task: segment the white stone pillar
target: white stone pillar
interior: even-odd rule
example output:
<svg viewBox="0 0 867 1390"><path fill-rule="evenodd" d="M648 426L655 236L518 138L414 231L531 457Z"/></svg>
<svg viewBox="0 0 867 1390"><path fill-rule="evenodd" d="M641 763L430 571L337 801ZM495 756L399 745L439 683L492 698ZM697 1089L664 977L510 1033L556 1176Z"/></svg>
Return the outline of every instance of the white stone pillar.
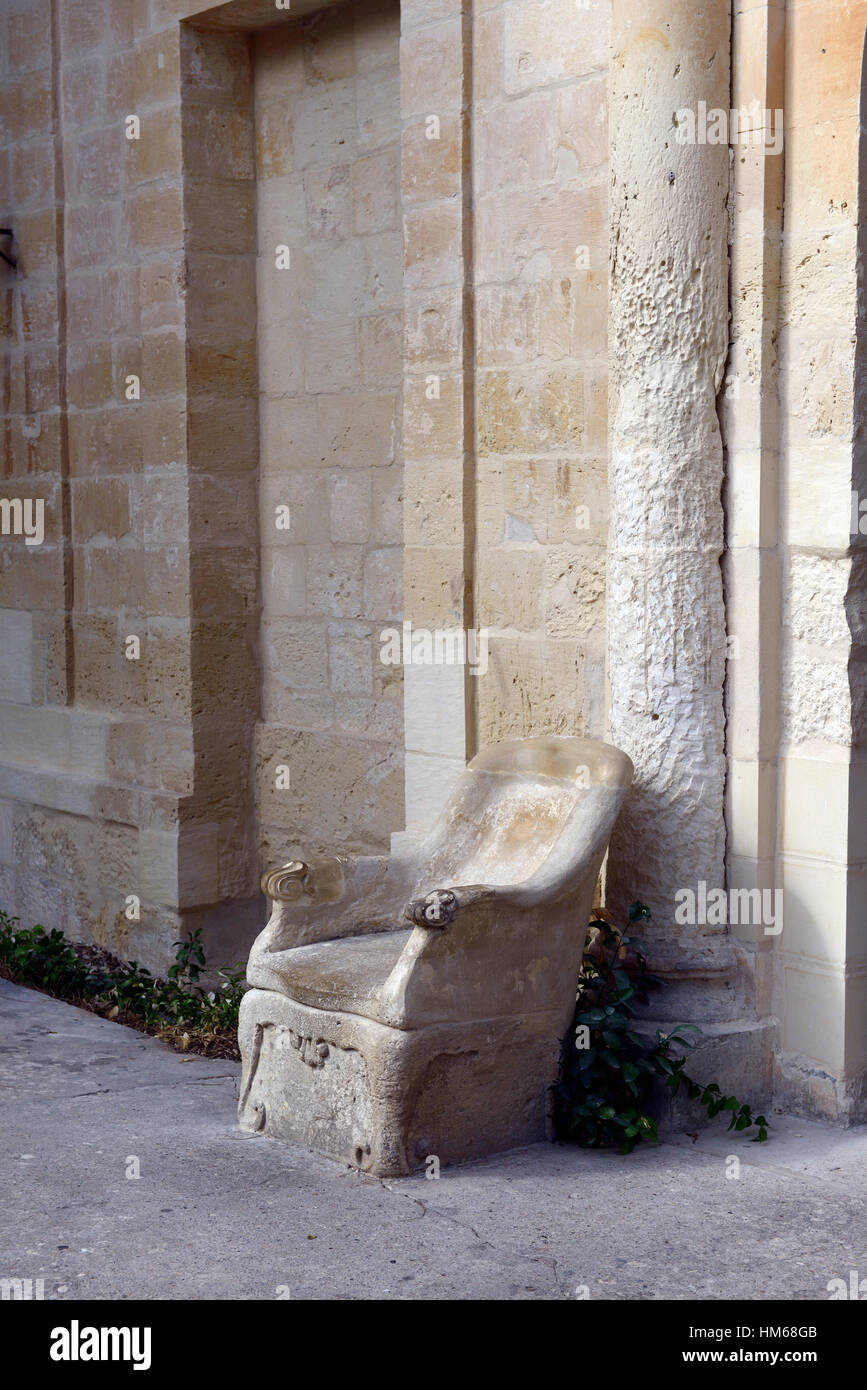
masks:
<svg viewBox="0 0 867 1390"><path fill-rule="evenodd" d="M636 767L635 784L612 841L607 886L609 902L621 918L636 897L652 907L651 956L661 973L679 984L662 996L659 1015L726 1021L744 1013L736 956L721 929L675 925L675 895L680 889L724 888L725 681L726 629L720 560L723 548L723 455L716 403L725 368L728 312L728 220L729 0L614 0L612 18L610 300L610 524L608 606L611 741L631 755ZM726 113L721 128L714 112Z"/></svg>

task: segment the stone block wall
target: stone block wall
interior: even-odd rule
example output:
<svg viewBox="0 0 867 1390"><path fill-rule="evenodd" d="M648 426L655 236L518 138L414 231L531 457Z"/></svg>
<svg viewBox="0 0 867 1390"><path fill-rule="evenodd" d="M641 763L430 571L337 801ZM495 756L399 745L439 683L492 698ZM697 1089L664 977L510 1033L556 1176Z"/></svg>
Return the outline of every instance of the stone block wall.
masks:
<svg viewBox="0 0 867 1390"><path fill-rule="evenodd" d="M601 0L577 8L567 0L525 2L484 8L474 30L473 145L477 489L476 623L490 630L490 673L478 682L478 743L545 732L603 735L605 725L605 551L607 535L607 395L608 169L607 91L610 4Z"/></svg>
<svg viewBox="0 0 867 1390"><path fill-rule="evenodd" d="M368 0L256 33L253 54L257 165L259 382L261 435L259 494L262 584L262 720L257 737L257 793L262 869L306 848L375 852L388 848L390 833L403 827L403 669L380 662L380 631L402 620L402 362L403 252L400 209L400 6Z"/></svg>
<svg viewBox="0 0 867 1390"><path fill-rule="evenodd" d="M865 1065L864 540L850 498L867 499L863 421L863 48L867 0L772 0L731 10L731 102L783 109L784 159L733 146L727 200L724 149L692 163L668 121L685 89L725 101L726 0L644 4L642 26L624 0L291 0L5 0L0 17L0 224L15 228L18 270L0 266L3 445L0 491L0 906L162 968L178 935L201 924L212 954L237 960L262 918L258 872L298 850L378 851L428 827L469 756L492 739L549 732L616 736L638 760L640 785L622 821L610 886L623 897L638 874L665 900L726 860L727 887L784 889L783 933L660 931L655 941L697 1020L778 1029L777 1086L787 1101L847 1120L862 1112ZM381 632L413 627L488 633L487 671L381 661ZM725 205L730 218L730 354L724 366ZM632 208L610 202L610 168L628 173ZM40 502L45 536L27 545L24 504ZM608 408L610 283L616 324L611 421ZM718 404L726 453L721 504Z"/></svg>
<svg viewBox="0 0 867 1390"><path fill-rule="evenodd" d="M486 631L487 671L475 677L466 669L410 666L406 672L406 826L417 833L430 824L467 758L491 740L550 732L603 734L605 722L605 553L607 517L607 130L608 0L574 6L563 0L478 0L470 5L403 5L405 287L406 614L415 627Z"/></svg>
<svg viewBox="0 0 867 1390"><path fill-rule="evenodd" d="M864 460L864 348L865 84L863 59L867 3L834 4L797 0L786 9L786 213L781 256L780 335L780 396L782 408L782 640L777 857L778 882L783 889L786 919L778 944L773 1010L781 1017L780 1094L830 1117L864 1118L867 1110L867 709L864 532L852 525L853 499L867 496Z"/></svg>

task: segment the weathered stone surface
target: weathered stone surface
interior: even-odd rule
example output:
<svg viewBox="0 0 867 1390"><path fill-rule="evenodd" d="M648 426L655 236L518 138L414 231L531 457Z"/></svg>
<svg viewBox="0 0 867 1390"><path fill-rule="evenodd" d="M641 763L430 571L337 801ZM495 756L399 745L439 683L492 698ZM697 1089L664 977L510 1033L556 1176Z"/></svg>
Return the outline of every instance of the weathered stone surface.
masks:
<svg viewBox="0 0 867 1390"><path fill-rule="evenodd" d="M545 738L492 745L472 761L429 837L414 856L379 859L309 858L266 873L262 887L275 906L251 953L239 1030L244 1067L239 1113L243 1127L318 1147L363 1171L392 1176L422 1167L431 1153L447 1164L545 1137L560 1040L572 1017L584 926L608 839L631 775L631 762L614 748L588 740Z"/></svg>
<svg viewBox="0 0 867 1390"><path fill-rule="evenodd" d="M679 12L675 32L666 6L649 11L640 32L628 3L614 4L611 104L612 214L611 245L611 443L608 617L612 739L635 756L636 782L613 841L608 886L615 912L622 913L636 897L649 904L660 927L671 922L676 890L700 880L723 883L724 710L725 618L719 563L722 546L722 452L716 406L726 351L726 213L729 183L727 149L675 143L668 47L678 49L678 105L728 108L728 7L710 0L695 15ZM665 57L657 38L666 24Z"/></svg>

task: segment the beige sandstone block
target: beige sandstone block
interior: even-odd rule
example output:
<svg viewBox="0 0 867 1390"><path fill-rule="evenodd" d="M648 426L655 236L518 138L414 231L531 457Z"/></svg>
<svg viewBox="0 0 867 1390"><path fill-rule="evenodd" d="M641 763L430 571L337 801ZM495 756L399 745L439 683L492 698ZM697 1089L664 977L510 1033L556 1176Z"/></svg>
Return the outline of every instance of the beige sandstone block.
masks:
<svg viewBox="0 0 867 1390"><path fill-rule="evenodd" d="M531 94L520 100L495 105L480 115L476 135L479 153L476 175L478 192L489 193L512 187L528 187L551 181L554 177L557 159L557 133L552 127L550 98L544 94Z"/></svg>
<svg viewBox="0 0 867 1390"><path fill-rule="evenodd" d="M409 291L452 285L460 281L462 261L461 248L461 208L448 204L438 204L405 212L404 221L405 259L404 286Z"/></svg>
<svg viewBox="0 0 867 1390"><path fill-rule="evenodd" d="M600 646L604 646L605 604L605 549L593 546L550 546L545 549L544 566L544 626L546 635L553 638L574 638L585 642L598 637Z"/></svg>
<svg viewBox="0 0 867 1390"><path fill-rule="evenodd" d="M401 313L392 312L373 316L365 316L358 321L358 358L362 384L371 387L397 387L401 385L403 365L402 346L403 325Z"/></svg>
<svg viewBox="0 0 867 1390"><path fill-rule="evenodd" d="M404 538L407 546L449 546L463 531L463 467L459 457L458 461L435 459L418 462L408 458L404 471Z"/></svg>
<svg viewBox="0 0 867 1390"><path fill-rule="evenodd" d="M246 180L255 177L255 135L252 118L248 110L236 110L230 107L189 105L184 108L184 166L186 175L193 178ZM159 173L169 177L172 165L165 167L150 176L154 177ZM174 147L167 137L167 161Z"/></svg>
<svg viewBox="0 0 867 1390"><path fill-rule="evenodd" d="M188 344L187 361L187 382L190 397L204 396L224 399L248 399L254 395L258 382L256 362L256 346L254 341L217 346L194 340ZM174 390L183 391L182 378L177 378Z"/></svg>
<svg viewBox="0 0 867 1390"><path fill-rule="evenodd" d="M89 130L75 140L70 140L67 196L70 201L113 196L122 188L126 155L125 142L121 128L115 124L102 130Z"/></svg>
<svg viewBox="0 0 867 1390"><path fill-rule="evenodd" d="M255 192L253 183L236 183L229 186L210 180L187 180L184 186L184 214L186 221L186 243L190 250L223 253L228 246L236 249L253 248L255 231Z"/></svg>
<svg viewBox="0 0 867 1390"><path fill-rule="evenodd" d="M371 534L381 545L399 545L404 543L403 522L403 471L397 464L389 467L374 470L371 476L372 502L371 521Z"/></svg>
<svg viewBox="0 0 867 1390"><path fill-rule="evenodd" d="M256 401L241 399L191 408L188 417L188 443L190 468L201 471L234 473L254 471L258 461L258 414Z"/></svg>
<svg viewBox="0 0 867 1390"><path fill-rule="evenodd" d="M371 510L371 483L378 473L357 470L344 474L335 473L331 479L328 491L330 507L330 539L336 543L364 544L372 539L381 543L381 537L371 534L372 515Z"/></svg>
<svg viewBox="0 0 867 1390"><path fill-rule="evenodd" d="M407 368L416 370L459 369L462 363L463 329L463 291L459 288L440 288L435 290L416 292L406 297L404 325L404 352ZM477 298L477 305L482 293L480 289Z"/></svg>
<svg viewBox="0 0 867 1390"><path fill-rule="evenodd" d="M57 249L57 221L54 209L41 209L24 213L17 218L16 236L20 249L18 265L19 272L32 275L42 271L53 271L56 265Z"/></svg>
<svg viewBox="0 0 867 1390"><path fill-rule="evenodd" d="M261 358L258 374L259 389L264 397L277 398L296 395L303 390L305 367L305 348L300 336L288 331L285 325L262 325L259 329L258 342Z"/></svg>
<svg viewBox="0 0 867 1390"><path fill-rule="evenodd" d="M111 343L107 342L72 343L68 352L67 393L70 405L83 409L106 404L112 400L115 394L115 386L113 376ZM40 394L49 396L53 393L56 401L56 383L52 373L51 384ZM40 408L36 403L30 405L31 410ZM48 404L47 398L42 407Z"/></svg>
<svg viewBox="0 0 867 1390"><path fill-rule="evenodd" d="M376 648L370 634L358 635L352 631L342 631L335 625L331 623L328 636L328 663L330 687L333 692L338 694L363 696L373 694L373 666Z"/></svg>
<svg viewBox="0 0 867 1390"><path fill-rule="evenodd" d="M385 549L371 550L364 559L364 612L389 621L401 620L403 613L403 561L400 547L394 547Z"/></svg>
<svg viewBox="0 0 867 1390"><path fill-rule="evenodd" d="M139 190L136 200L136 234L140 248L147 250L165 247L181 247L184 236L184 209L180 183L169 183L145 187Z"/></svg>
<svg viewBox="0 0 867 1390"><path fill-rule="evenodd" d="M603 273L607 265L607 199L604 185L574 185L552 185L535 191L515 190L507 196L498 194L482 195L478 201L476 231L476 266L480 280L499 282L521 279L530 282L551 280L560 276L573 276L580 269Z"/></svg>
<svg viewBox="0 0 867 1390"><path fill-rule="evenodd" d="M513 522L515 534L510 539L519 539L518 530L528 528L524 539L546 543L566 541L574 545L604 546L607 535L608 506L607 501L607 472L605 460L531 459L510 461L504 465L504 503L508 523Z"/></svg>
<svg viewBox="0 0 867 1390"><path fill-rule="evenodd" d="M504 82L506 93L515 94L552 83L584 75L604 68L608 60L609 26L606 10L599 6L590 11L577 11L571 0L528 0L508 11L506 18Z"/></svg>
<svg viewBox="0 0 867 1390"><path fill-rule="evenodd" d="M184 32L177 27L172 27L137 43L134 52L134 90L136 103L169 103L176 96L181 80L180 47L179 39ZM183 81L186 88L190 83L188 59ZM196 35L195 42L200 41L200 36Z"/></svg>
<svg viewBox="0 0 867 1390"><path fill-rule="evenodd" d="M4 136L9 143L24 141L35 131L48 131L51 127L52 98L51 75L49 69L43 68L29 73L25 76L10 82L5 87L3 108Z"/></svg>
<svg viewBox="0 0 867 1390"><path fill-rule="evenodd" d="M175 254L147 260L139 267L137 284L133 293L133 300L139 304L140 326L142 331L171 326L179 329L184 321L185 306L180 291L184 273L182 256L175 251Z"/></svg>
<svg viewBox="0 0 867 1390"><path fill-rule="evenodd" d="M330 539L332 480L323 470L300 471L292 469L290 464L273 473L264 474L259 480L259 533L263 544L278 546L296 546ZM289 507L288 530L285 526L286 513L281 509Z"/></svg>
<svg viewBox="0 0 867 1390"><path fill-rule="evenodd" d="M459 16L407 32L401 39L400 76L401 80L401 112L404 117L433 111L441 113L456 111L461 103L463 78L461 22Z"/></svg>
<svg viewBox="0 0 867 1390"><path fill-rule="evenodd" d="M271 617L304 617L307 613L306 590L306 572L307 558L305 548L301 546L282 547L262 545L262 574L261 579L263 608Z"/></svg>
<svg viewBox="0 0 867 1390"><path fill-rule="evenodd" d="M179 394L183 391L186 378L185 339L175 331L144 334L141 341L141 381L142 397ZM137 409L137 405L130 401L127 408L133 411Z"/></svg>
<svg viewBox="0 0 867 1390"><path fill-rule="evenodd" d="M73 507L73 537L76 542L88 540L96 536L102 535L113 540L118 540L130 531L129 486L125 479L120 478L81 479L74 483L72 491Z"/></svg>
<svg viewBox="0 0 867 1390"><path fill-rule="evenodd" d="M255 96L257 105L261 107L270 102L284 99L291 94L296 94L303 90L305 80L300 20L290 20L254 33L252 38L253 48Z"/></svg>
<svg viewBox="0 0 867 1390"><path fill-rule="evenodd" d="M541 374L510 373L491 371L481 375L478 382L478 419L479 447L483 452L528 454L538 450L582 447L585 429L583 372L572 368L561 368Z"/></svg>
<svg viewBox="0 0 867 1390"><path fill-rule="evenodd" d="M862 46L864 34L864 10L861 4L838 5L825 0L816 0L812 3L794 5L787 12L786 126L818 120L828 121L851 115L857 110Z"/></svg>
<svg viewBox="0 0 867 1390"><path fill-rule="evenodd" d="M505 10L501 7L488 12L475 12L480 8L474 5L472 37L473 47L473 89L477 100L487 100L500 97L503 89L505 38Z"/></svg>
<svg viewBox="0 0 867 1390"><path fill-rule="evenodd" d="M406 454L415 459L460 457L463 452L465 429L463 410L463 378L458 376L436 375L433 380L429 376L423 379L407 378L404 386L403 431Z"/></svg>
<svg viewBox="0 0 867 1390"><path fill-rule="evenodd" d="M50 27L45 24L44 17L37 7L27 7L10 11L6 14L6 54L10 72L31 72L51 65L51 40Z"/></svg>
<svg viewBox="0 0 867 1390"><path fill-rule="evenodd" d="M293 689L324 691L329 688L328 636L324 626L320 621L275 619L265 620L263 628L265 663L269 671L282 678Z"/></svg>
<svg viewBox="0 0 867 1390"><path fill-rule="evenodd" d="M347 80L328 83L318 88L307 88L303 101L293 105L293 129L294 167L299 170L331 168L337 164L350 162L355 158L357 149L356 120L356 83Z"/></svg>
<svg viewBox="0 0 867 1390"><path fill-rule="evenodd" d="M32 701L33 673L33 622L31 613L10 609L0 609L0 648L3 652L3 660L0 664L0 701L29 706Z"/></svg>
<svg viewBox="0 0 867 1390"><path fill-rule="evenodd" d="M92 547L85 551L77 551L74 558L76 595L81 607L88 612L133 612L143 608L144 588L144 557L141 551L130 551L102 545ZM83 562L83 575L80 567Z"/></svg>
<svg viewBox="0 0 867 1390"><path fill-rule="evenodd" d="M363 613L363 570L364 556L363 547L351 545L323 545L308 548L306 574L307 612L312 616L347 618L360 618Z"/></svg>
<svg viewBox="0 0 867 1390"><path fill-rule="evenodd" d="M400 78L396 63L393 68L383 69L358 77L356 85L356 138L358 152L371 151L392 143L396 137L400 121Z"/></svg>
<svg viewBox="0 0 867 1390"><path fill-rule="evenodd" d="M561 89L558 94L558 125L556 170L559 180L567 180L594 168L605 168L608 155L608 103L607 84L604 75Z"/></svg>
<svg viewBox="0 0 867 1390"><path fill-rule="evenodd" d="M368 313L402 309L403 300L403 243L400 231L384 231L366 236L360 243L363 250L363 292L361 298L361 311Z"/></svg>
<svg viewBox="0 0 867 1390"><path fill-rule="evenodd" d="M389 150L359 159L352 165L351 176L353 216L353 230L356 236L399 229L400 223L398 191L399 187L397 162L394 151Z"/></svg>
<svg viewBox="0 0 867 1390"><path fill-rule="evenodd" d="M477 361L480 366L502 366L525 362L536 356L539 339L539 307L540 287L518 283L503 285L483 285L478 288L476 300L476 331Z"/></svg>
<svg viewBox="0 0 867 1390"><path fill-rule="evenodd" d="M309 323L299 355L303 360L303 383L309 395L315 395L321 392L349 392L357 387L359 368L357 346L357 325L354 319L343 319ZM297 379L293 372L287 380L291 386Z"/></svg>
<svg viewBox="0 0 867 1390"><path fill-rule="evenodd" d="M21 210L38 210L45 207L52 199L54 186L54 164L52 147L49 140L37 141L31 139L24 145L15 146L11 151L12 178L16 207Z"/></svg>
<svg viewBox="0 0 867 1390"><path fill-rule="evenodd" d="M545 576L545 555L542 549L511 546L507 548L485 548L479 551L477 562L478 605L476 619L480 626L537 632L542 623Z"/></svg>
<svg viewBox="0 0 867 1390"><path fill-rule="evenodd" d="M245 108L253 95L247 37L243 33L211 32L183 27L181 31L182 61L182 78L185 96L188 101L206 104L219 104Z"/></svg>
<svg viewBox="0 0 867 1390"><path fill-rule="evenodd" d="M390 392L364 395L340 395L318 398L316 403L321 459L328 464L351 468L388 466L395 457L396 399Z"/></svg>
<svg viewBox="0 0 867 1390"><path fill-rule="evenodd" d="M464 621L464 559L462 546L437 546L415 547L406 546L404 550L404 616L415 625L432 628L462 626Z"/></svg>
<svg viewBox="0 0 867 1390"><path fill-rule="evenodd" d="M446 114L440 115L434 111L405 123L402 136L401 159L401 188L405 202L420 203L459 196L462 184L462 175L466 156L463 123L459 115ZM437 115L438 129L428 123L430 114Z"/></svg>
<svg viewBox="0 0 867 1390"><path fill-rule="evenodd" d="M536 736L543 733L575 735L585 733L588 698L585 654L578 643L516 639L492 633L489 638L489 671L478 683L479 739L482 746L507 738Z"/></svg>
<svg viewBox="0 0 867 1390"><path fill-rule="evenodd" d="M183 157L189 173L201 173L204 156L201 152L202 136L206 133L201 127L200 113L192 109L184 110L184 152L182 157L181 136L181 112L174 102L166 107L142 114L140 139L127 142L128 177L141 184L180 176Z"/></svg>
<svg viewBox="0 0 867 1390"><path fill-rule="evenodd" d="M353 222L352 191L352 179L355 170L346 164L339 164L329 169L308 171L303 177L306 205L308 234L313 238L341 240L351 234Z"/></svg>
<svg viewBox="0 0 867 1390"><path fill-rule="evenodd" d="M352 77L355 71L355 49L354 14L352 10L341 8L319 11L308 18L304 24L303 57L305 82L310 85L346 80Z"/></svg>

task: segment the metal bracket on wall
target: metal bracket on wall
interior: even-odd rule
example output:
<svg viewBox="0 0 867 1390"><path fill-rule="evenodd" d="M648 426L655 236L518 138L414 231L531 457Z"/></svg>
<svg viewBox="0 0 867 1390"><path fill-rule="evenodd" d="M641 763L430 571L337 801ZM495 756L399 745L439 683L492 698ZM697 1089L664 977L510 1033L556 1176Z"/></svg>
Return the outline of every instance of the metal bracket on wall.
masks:
<svg viewBox="0 0 867 1390"><path fill-rule="evenodd" d="M11 258L2 251L0 251L0 257L9 265L13 268L17 268L17 260ZM13 238L14 234L12 229L8 228L0 228L0 236Z"/></svg>

